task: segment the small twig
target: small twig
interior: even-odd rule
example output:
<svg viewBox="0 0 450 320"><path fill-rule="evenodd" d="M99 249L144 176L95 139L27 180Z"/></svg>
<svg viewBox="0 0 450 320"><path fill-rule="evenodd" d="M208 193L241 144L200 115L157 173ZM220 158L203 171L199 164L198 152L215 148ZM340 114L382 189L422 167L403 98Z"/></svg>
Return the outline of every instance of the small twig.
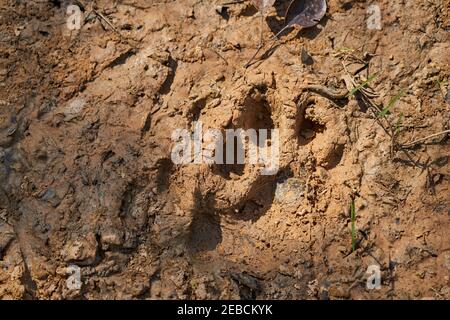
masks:
<svg viewBox="0 0 450 320"><path fill-rule="evenodd" d="M208 47L206 48L210 50L214 53L220 58L223 60L226 65L229 65L227 61L222 55L212 48Z"/></svg>
<svg viewBox="0 0 450 320"><path fill-rule="evenodd" d="M105 17L102 13L94 9L93 8L93 12L102 19L110 26L113 31L117 33L120 37L123 37L121 33L117 29L109 20L109 19Z"/></svg>
<svg viewBox="0 0 450 320"><path fill-rule="evenodd" d="M413 146L417 144L432 138L442 135L450 133L450 130L446 130L439 132L425 137L408 143L401 146L404 147L408 147Z"/></svg>
<svg viewBox="0 0 450 320"><path fill-rule="evenodd" d="M106 23L109 27L121 37L123 38L123 36L117 28L110 22L108 18L104 16L101 12L95 9L94 8L94 4L92 3L90 3L91 8L89 14L92 12L93 13ZM76 0L76 2L84 8L88 7L84 4L84 2L80 0Z"/></svg>
<svg viewBox="0 0 450 320"><path fill-rule="evenodd" d="M252 63L255 58L263 47L262 46L258 46L257 50L255 52L251 58L249 60L244 66L244 68L248 68Z"/></svg>
<svg viewBox="0 0 450 320"><path fill-rule="evenodd" d="M293 26L289 24L285 26L282 29L270 39L270 46L268 51L270 51L273 47L277 40L280 40L279 35L285 31L288 27L292 27ZM261 34L261 39L260 44L257 50L251 58L244 66L244 68L248 68L252 63L253 61L260 51L262 49L266 46L262 45L262 33ZM262 28L263 22L261 25L261 32L262 32Z"/></svg>
<svg viewBox="0 0 450 320"><path fill-rule="evenodd" d="M227 3L219 4L223 6L229 5L238 4L245 2L247 0L235 0L237 1L225 2Z"/></svg>
<svg viewBox="0 0 450 320"><path fill-rule="evenodd" d="M264 14L262 13L261 12L260 28L260 38L259 47L262 47L263 45L263 34L264 18Z"/></svg>
<svg viewBox="0 0 450 320"><path fill-rule="evenodd" d="M244 68L247 68L253 61L260 51L264 46L263 41L263 31L264 19L264 15L261 11L260 15L261 14L260 33L260 41L257 49L253 56L250 59L245 65Z"/></svg>
<svg viewBox="0 0 450 320"><path fill-rule="evenodd" d="M423 164L418 161L414 160L411 156L408 151L402 148L400 148L400 149L413 164L417 167L422 169L422 173L426 167L427 166Z"/></svg>
<svg viewBox="0 0 450 320"><path fill-rule="evenodd" d="M272 38L272 42L270 42L270 46L258 60L258 61L254 62L253 61L257 55L260 51L260 50L264 48L266 46L263 46L257 50L250 60L248 61L246 65L244 65L244 68L247 68L255 63L263 59L263 57L272 51L276 47L275 45L277 40L279 40L279 38L274 38L276 37Z"/></svg>

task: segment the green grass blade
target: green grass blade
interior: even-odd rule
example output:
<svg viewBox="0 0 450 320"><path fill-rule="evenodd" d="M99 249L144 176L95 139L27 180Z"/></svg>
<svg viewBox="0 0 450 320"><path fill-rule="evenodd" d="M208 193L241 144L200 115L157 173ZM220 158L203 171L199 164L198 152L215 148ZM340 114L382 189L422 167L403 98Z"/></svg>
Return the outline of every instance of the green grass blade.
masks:
<svg viewBox="0 0 450 320"><path fill-rule="evenodd" d="M376 78L376 75L371 75L373 76L369 76L369 78L361 84L355 87L348 93L347 98L349 98L351 97L363 88L365 87Z"/></svg>
<svg viewBox="0 0 450 320"><path fill-rule="evenodd" d="M403 120L404 116L401 112L395 126L395 135L398 135L402 129L403 125Z"/></svg>
<svg viewBox="0 0 450 320"><path fill-rule="evenodd" d="M356 227L356 216L355 203L353 199L350 206L351 220L351 228L352 246L352 251L354 252L356 249L357 238Z"/></svg>
<svg viewBox="0 0 450 320"><path fill-rule="evenodd" d="M397 95L390 100L388 104L383 110L379 112L378 116L381 117L385 117L389 111L400 99L404 94L403 91L400 91Z"/></svg>

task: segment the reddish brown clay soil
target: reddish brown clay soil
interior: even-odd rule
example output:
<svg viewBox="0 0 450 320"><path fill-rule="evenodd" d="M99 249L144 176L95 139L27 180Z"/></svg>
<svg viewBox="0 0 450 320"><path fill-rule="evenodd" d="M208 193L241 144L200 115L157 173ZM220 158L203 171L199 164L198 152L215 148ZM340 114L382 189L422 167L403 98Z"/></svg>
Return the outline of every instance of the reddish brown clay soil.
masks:
<svg viewBox="0 0 450 320"><path fill-rule="evenodd" d="M70 1L36 1L0 0L0 298L7 299L265 299L450 299L449 172L449 129L449 2L444 0L375 1L382 13L382 30L367 29L369 1L329 0L327 16L314 28L285 32L272 51L265 48L250 67L244 68L259 44L260 15L248 0L219 9L220 0L96 1L94 6L83 0L85 21L80 30L68 30L66 8ZM171 133L176 128L190 128L196 120L211 128L280 128L280 170L275 176L261 176L255 165L173 165ZM313 84L341 91L363 82L372 75L376 76L364 90L376 94L367 101L362 92L336 100L304 87ZM266 44L283 26L283 13L289 1L277 0L262 25ZM366 289L367 269L371 264L381 267L381 289ZM70 264L81 267L81 289L67 287ZM403 94L384 118L374 111L374 105L385 107L401 90ZM354 197L356 213L354 251L349 207ZM407 143L442 132L413 145Z"/></svg>

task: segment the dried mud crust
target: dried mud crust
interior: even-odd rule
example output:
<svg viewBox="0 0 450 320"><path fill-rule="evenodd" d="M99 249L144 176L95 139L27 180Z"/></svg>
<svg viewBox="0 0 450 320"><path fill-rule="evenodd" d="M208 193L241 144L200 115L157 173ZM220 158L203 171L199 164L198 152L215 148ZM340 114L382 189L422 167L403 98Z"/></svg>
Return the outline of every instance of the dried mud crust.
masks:
<svg viewBox="0 0 450 320"><path fill-rule="evenodd" d="M317 93L317 85L331 88L333 94L344 88L343 55L350 53L359 60L348 66L350 74L364 66L368 68L359 75L377 74L370 86L379 96L374 101L386 105L401 89L405 93L387 117L394 120L402 113L404 122L398 138L403 144L449 129L449 76L448 2L439 0L398 2L380 0L383 30L367 30L366 1L329 0L327 17L316 27L284 35L275 50L248 68L242 68L259 45L259 15L249 2L231 4L221 16L216 9L220 1L96 1L95 7L107 21L94 13L78 32L66 29L65 1L4 1L0 2L0 241L0 299L177 299L181 298L302 299L449 299L450 240L449 233L449 138L442 134L408 149L408 155L392 148L392 141L359 96L341 99ZM172 129L190 127L197 120L209 128L280 128L280 170L276 176L263 177L253 165L233 166L208 165L175 166L170 159ZM269 39L284 26L277 13L286 9L286 1L277 1L264 22L264 39ZM382 285L380 290L366 290L366 268L374 263L382 268ZM70 290L66 284L69 263L81 266L82 289ZM356 204L357 250L352 252L348 207L353 196ZM306 50L311 58L302 62ZM91 9L86 1L85 14Z"/></svg>

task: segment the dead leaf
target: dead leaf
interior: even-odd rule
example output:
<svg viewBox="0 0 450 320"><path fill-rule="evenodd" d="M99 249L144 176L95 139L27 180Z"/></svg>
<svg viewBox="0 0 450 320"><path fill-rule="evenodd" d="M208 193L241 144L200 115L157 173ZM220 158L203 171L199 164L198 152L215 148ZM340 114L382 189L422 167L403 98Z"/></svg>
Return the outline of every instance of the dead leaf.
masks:
<svg viewBox="0 0 450 320"><path fill-rule="evenodd" d="M319 23L324 16L327 9L327 5L326 0L304 0L300 1L293 0L290 4L286 14L286 20L288 22L285 28L295 25L297 25L303 28L306 28L314 26ZM289 17L289 13L294 14L292 18Z"/></svg>

